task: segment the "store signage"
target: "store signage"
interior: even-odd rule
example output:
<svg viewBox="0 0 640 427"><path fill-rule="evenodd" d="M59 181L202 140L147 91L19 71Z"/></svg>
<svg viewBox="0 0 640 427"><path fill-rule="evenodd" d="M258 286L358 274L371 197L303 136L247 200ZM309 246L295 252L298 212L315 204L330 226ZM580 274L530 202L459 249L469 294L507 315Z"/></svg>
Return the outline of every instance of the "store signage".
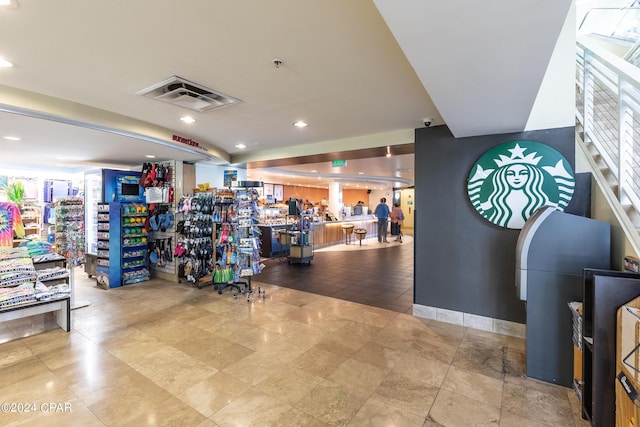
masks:
<svg viewBox="0 0 640 427"><path fill-rule="evenodd" d="M504 143L491 149L481 156L472 168L468 178L467 192L472 205L485 219L499 226L512 229L521 229L526 221L540 206L552 206L561 211L565 209L573 195L575 183L573 172L569 163L559 152L548 146L539 142L522 140Z"/></svg>
<svg viewBox="0 0 640 427"><path fill-rule="evenodd" d="M332 167L346 167L347 165L347 161L345 160L333 160L332 163Z"/></svg>
<svg viewBox="0 0 640 427"><path fill-rule="evenodd" d="M174 134L172 137L172 140L178 142L195 147L200 148L199 143L191 139L182 137L179 136Z"/></svg>

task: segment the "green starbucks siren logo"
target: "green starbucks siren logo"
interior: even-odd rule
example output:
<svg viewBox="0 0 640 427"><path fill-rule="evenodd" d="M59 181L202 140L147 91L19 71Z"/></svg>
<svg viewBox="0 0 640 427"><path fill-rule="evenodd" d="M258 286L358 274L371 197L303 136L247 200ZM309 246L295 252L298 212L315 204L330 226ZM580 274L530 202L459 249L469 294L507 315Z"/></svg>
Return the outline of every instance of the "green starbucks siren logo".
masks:
<svg viewBox="0 0 640 427"><path fill-rule="evenodd" d="M575 183L573 173L568 162L560 153L548 146L534 141L512 141L493 148L480 157L472 169L468 181L468 196L475 209L485 218L495 224L506 228L520 229L537 208L544 206L552 206L561 211L567 206L573 195Z"/></svg>

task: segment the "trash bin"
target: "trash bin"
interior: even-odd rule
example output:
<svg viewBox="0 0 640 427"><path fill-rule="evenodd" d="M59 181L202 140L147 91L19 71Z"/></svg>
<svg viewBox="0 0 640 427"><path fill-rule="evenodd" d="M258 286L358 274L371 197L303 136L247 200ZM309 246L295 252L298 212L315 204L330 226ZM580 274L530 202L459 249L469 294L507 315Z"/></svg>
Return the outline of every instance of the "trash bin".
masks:
<svg viewBox="0 0 640 427"><path fill-rule="evenodd" d="M349 244L354 230L355 225L351 223L347 223L342 225L342 229L345 235L345 244Z"/></svg>
<svg viewBox="0 0 640 427"><path fill-rule="evenodd" d="M362 243L362 240L366 238L367 230L363 228L358 228L354 230L354 233L359 241L361 247Z"/></svg>

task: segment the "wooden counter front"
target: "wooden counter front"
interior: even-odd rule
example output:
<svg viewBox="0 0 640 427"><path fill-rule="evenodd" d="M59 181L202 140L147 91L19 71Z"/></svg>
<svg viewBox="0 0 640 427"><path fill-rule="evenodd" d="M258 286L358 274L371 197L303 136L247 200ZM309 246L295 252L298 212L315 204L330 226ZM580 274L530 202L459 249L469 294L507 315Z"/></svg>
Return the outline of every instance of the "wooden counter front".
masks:
<svg viewBox="0 0 640 427"><path fill-rule="evenodd" d="M347 224L353 224L355 229L361 228L367 230L367 238L377 236L377 220L373 219L368 219L364 220L338 221L316 222L312 223L313 231L313 241L314 247L319 248L335 244L345 243L345 235L342 229L342 225ZM351 243L355 243L356 237L352 233L351 238Z"/></svg>

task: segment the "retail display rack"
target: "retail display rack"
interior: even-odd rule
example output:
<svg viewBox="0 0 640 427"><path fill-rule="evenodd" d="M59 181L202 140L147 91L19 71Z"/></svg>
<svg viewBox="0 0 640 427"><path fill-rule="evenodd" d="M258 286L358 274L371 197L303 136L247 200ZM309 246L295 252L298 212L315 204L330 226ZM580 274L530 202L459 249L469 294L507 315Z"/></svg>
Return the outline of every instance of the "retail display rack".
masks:
<svg viewBox="0 0 640 427"><path fill-rule="evenodd" d="M184 279L200 289L211 284L210 276L212 269L214 224L213 220L214 214L214 193L205 192L181 198L178 207L178 214L179 220L176 226L176 230L179 235L173 255L178 259L178 275L179 281Z"/></svg>
<svg viewBox="0 0 640 427"><path fill-rule="evenodd" d="M234 189L223 190L216 193L215 203L214 220L216 224L216 260L213 275L213 281L220 295L228 287L235 289L234 298L243 293L246 297L249 302L252 294L256 293L264 298L266 293L259 287L256 291L252 286L252 277L260 273L264 267L260 260L260 234L257 204L258 192L252 187L234 187Z"/></svg>
<svg viewBox="0 0 640 427"><path fill-rule="evenodd" d="M111 202L111 203L98 203L98 231L96 276L99 286L106 288L110 288L142 282L150 279L147 245L148 234L145 224L147 216L147 205L142 203L127 203Z"/></svg>

